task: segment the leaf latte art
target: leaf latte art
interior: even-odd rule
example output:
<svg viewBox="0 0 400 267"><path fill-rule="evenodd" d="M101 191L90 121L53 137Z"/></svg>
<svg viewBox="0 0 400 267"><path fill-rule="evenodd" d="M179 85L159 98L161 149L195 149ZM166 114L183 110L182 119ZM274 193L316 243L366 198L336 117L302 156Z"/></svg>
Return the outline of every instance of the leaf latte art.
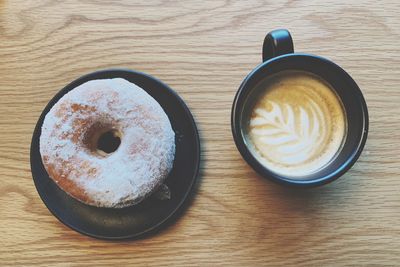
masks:
<svg viewBox="0 0 400 267"><path fill-rule="evenodd" d="M276 146L275 150L279 153L281 162L285 164L297 164L305 161L313 156L315 148L323 142L326 137L326 131L320 131L320 122L323 118L322 112L314 102L310 101L311 110L309 114L303 107L299 107L299 111L296 115L293 107L288 104L283 105L288 118L284 118L282 109L278 103L269 102L273 109L269 112L260 108L255 110L257 117L250 122L250 126L253 126L252 133L260 137L260 141L264 144L271 146ZM295 120L299 120L300 128L296 127Z"/></svg>
<svg viewBox="0 0 400 267"><path fill-rule="evenodd" d="M274 172L292 177L306 176L320 169L332 160L339 150L345 134L345 117L341 102L328 84L318 78L308 74L295 72L289 75L285 74L274 78L267 84L265 92L254 106L249 122L248 135L257 158L268 168Z"/></svg>

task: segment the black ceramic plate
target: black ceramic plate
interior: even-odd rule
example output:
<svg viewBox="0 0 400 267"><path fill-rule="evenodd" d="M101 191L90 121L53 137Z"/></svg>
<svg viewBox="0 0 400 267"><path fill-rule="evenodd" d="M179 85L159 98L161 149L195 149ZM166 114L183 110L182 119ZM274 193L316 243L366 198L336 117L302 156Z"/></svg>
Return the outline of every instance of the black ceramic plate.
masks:
<svg viewBox="0 0 400 267"><path fill-rule="evenodd" d="M200 146L198 132L193 118L189 110L181 98L169 87L151 76L134 71L117 69L115 70L103 70L86 75L72 82L59 92L48 104L40 116L34 131L31 146L31 169L35 185L40 196L47 207L62 223L83 234L97 238L110 239L122 239L139 237L146 233L153 232L165 225L174 218L184 206L185 201L189 196L195 183L198 174L200 159ZM81 84L90 80L112 78L124 78L138 85L149 93L153 98L157 100L169 117L173 129L176 135L176 152L174 166L165 183L171 191L171 198L167 200L161 200L151 196L137 205L121 209L99 208L83 204L71 197L58 187L48 175L42 163L39 148L39 139L41 132L41 127L45 116L54 104L66 93Z"/></svg>

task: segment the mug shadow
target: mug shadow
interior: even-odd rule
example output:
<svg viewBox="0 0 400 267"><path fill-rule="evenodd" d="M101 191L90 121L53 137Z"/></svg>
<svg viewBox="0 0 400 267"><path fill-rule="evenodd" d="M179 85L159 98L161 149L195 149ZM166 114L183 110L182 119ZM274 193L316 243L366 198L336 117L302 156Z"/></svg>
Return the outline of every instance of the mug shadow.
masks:
<svg viewBox="0 0 400 267"><path fill-rule="evenodd" d="M351 193L353 184L346 181L346 177L350 178L348 173L339 179L328 184L320 186L309 188L302 188L288 187L272 183L271 182L273 188L275 192L274 197L281 200L284 198L292 204L292 205L305 208L312 204L316 204L323 205L327 200L336 201L338 197L342 198L344 194ZM264 179L261 176L260 179Z"/></svg>
<svg viewBox="0 0 400 267"><path fill-rule="evenodd" d="M356 184L346 181L346 175L343 177L338 180L326 185L314 188L295 188L287 187L271 182L260 176L255 178L265 180L264 195L264 200L259 206L265 205L267 213L260 215L260 221L266 223L258 224L256 236L265 242L265 244L273 243L274 247L274 253L278 256L287 252L289 246L297 249L314 242L325 235L326 231L331 231L346 222L342 222L337 218L342 216L343 212L348 206Z"/></svg>

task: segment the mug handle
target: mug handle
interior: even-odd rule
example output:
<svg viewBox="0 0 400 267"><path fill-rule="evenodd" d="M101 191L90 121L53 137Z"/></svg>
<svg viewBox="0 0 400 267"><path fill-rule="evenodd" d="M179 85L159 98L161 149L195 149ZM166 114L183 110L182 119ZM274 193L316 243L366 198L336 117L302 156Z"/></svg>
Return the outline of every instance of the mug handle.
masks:
<svg viewBox="0 0 400 267"><path fill-rule="evenodd" d="M263 57L263 62L275 57L285 54L294 53L293 41L291 36L288 30L284 29L277 29L279 30L274 30L268 33L264 39L262 55Z"/></svg>

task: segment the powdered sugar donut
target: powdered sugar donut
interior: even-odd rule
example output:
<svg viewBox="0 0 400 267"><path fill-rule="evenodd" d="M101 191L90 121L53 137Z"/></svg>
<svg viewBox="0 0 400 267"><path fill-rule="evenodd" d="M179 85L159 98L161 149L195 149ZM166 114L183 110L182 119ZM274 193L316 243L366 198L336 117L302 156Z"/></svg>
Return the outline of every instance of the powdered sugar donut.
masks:
<svg viewBox="0 0 400 267"><path fill-rule="evenodd" d="M139 203L156 189L165 179L172 169L175 153L175 135L167 116L158 102L139 87L121 78L89 81L75 88L62 97L51 109L45 117L40 138L40 151L43 164L49 175L58 185L62 189L73 197L84 203L100 207L111 207L120 208Z"/></svg>

